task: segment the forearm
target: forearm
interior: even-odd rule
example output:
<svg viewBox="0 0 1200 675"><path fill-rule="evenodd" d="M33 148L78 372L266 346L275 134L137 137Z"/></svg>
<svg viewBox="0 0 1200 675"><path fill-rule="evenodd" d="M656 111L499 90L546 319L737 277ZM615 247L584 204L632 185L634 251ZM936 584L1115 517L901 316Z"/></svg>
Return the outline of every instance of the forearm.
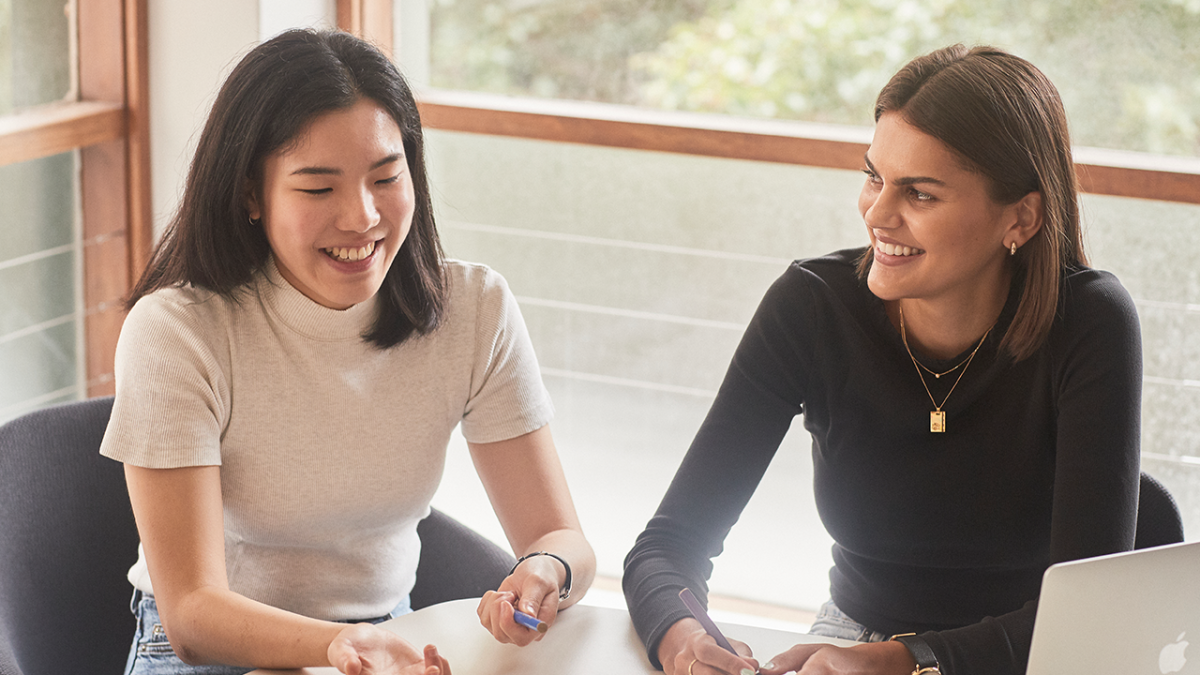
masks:
<svg viewBox="0 0 1200 675"><path fill-rule="evenodd" d="M1024 672L1028 659L1036 610L1036 601L1029 601L1021 609L960 628L927 633L921 635L934 651L941 665L941 671L947 675L969 674L983 671L1007 675L1017 675Z"/></svg>
<svg viewBox="0 0 1200 675"><path fill-rule="evenodd" d="M181 659L190 664L219 664L281 669L329 665L328 652L329 644L346 625L301 616L251 600L234 592L216 587L201 587L177 597L157 598L161 617L173 649Z"/></svg>
<svg viewBox="0 0 1200 675"><path fill-rule="evenodd" d="M647 648L647 655L653 665L670 670L670 664L658 660L664 649L668 650L668 659L679 651L678 646L670 647L669 633L690 632L701 629L677 595L682 588L689 588L703 601L707 594L707 578L713 568L706 551L697 551L690 548L676 536L665 517L655 515L626 558L622 584L631 619L639 638ZM690 625L693 630L683 630Z"/></svg>

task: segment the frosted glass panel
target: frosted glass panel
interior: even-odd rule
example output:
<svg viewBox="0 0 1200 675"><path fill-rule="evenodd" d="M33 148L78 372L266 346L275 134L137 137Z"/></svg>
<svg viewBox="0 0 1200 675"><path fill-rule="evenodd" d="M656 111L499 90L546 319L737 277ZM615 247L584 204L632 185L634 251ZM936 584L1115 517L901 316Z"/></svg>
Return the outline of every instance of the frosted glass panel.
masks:
<svg viewBox="0 0 1200 675"><path fill-rule="evenodd" d="M66 251L28 262L0 269L0 288L3 292L0 296L0 337L64 317L74 318L76 300L74 278L74 249L70 248Z"/></svg>
<svg viewBox="0 0 1200 675"><path fill-rule="evenodd" d="M4 373L5 384L0 389L0 421L3 421L56 400L78 398L76 364L76 329L72 321L7 340L0 344L0 372Z"/></svg>
<svg viewBox="0 0 1200 675"><path fill-rule="evenodd" d="M597 550L600 574L618 577L623 557L652 514L708 408L745 326L766 289L792 259L862 244L865 237L855 206L861 175L847 172L434 131L427 132L431 177L440 230L449 255L488 263L503 273L520 302L557 410L553 429L586 531ZM802 430L789 435L723 556L711 584L716 591L775 603L784 598L811 609L828 596L829 540L816 516L811 490L810 440ZM483 531L498 532L484 506L453 513ZM451 460L444 486L473 482L468 462L458 475ZM758 552L765 541L776 548L765 564ZM785 528L800 535L781 542L775 533Z"/></svg>
<svg viewBox="0 0 1200 675"><path fill-rule="evenodd" d="M82 347L79 336L82 329L78 267L79 247L76 222L77 169L75 152L0 167L0 228L0 422L41 406L81 397Z"/></svg>
<svg viewBox="0 0 1200 675"><path fill-rule="evenodd" d="M0 261L6 260L72 244L74 233L75 189L75 160L73 152L11 165L0 166L0 185L5 186L0 192Z"/></svg>
<svg viewBox="0 0 1200 675"><path fill-rule="evenodd" d="M1191 260L1200 249L1200 206L1134 199L1086 195L1082 201L1094 265L1115 272L1136 300L1143 333L1144 375L1142 447L1144 469L1165 483L1184 510L1185 531L1190 539L1200 538L1200 272Z"/></svg>

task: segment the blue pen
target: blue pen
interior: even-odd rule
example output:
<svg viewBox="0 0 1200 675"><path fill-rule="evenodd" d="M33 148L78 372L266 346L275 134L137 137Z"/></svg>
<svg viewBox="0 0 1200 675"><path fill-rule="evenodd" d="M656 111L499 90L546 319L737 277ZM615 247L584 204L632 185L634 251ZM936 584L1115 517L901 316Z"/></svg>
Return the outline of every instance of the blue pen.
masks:
<svg viewBox="0 0 1200 675"><path fill-rule="evenodd" d="M526 613L514 609L514 620L518 623L530 629L540 633L544 633L549 629L546 623Z"/></svg>
<svg viewBox="0 0 1200 675"><path fill-rule="evenodd" d="M695 618L704 628L707 634L714 638L719 646L733 654L738 654L719 630L691 591L685 587L679 593L679 597Z"/></svg>

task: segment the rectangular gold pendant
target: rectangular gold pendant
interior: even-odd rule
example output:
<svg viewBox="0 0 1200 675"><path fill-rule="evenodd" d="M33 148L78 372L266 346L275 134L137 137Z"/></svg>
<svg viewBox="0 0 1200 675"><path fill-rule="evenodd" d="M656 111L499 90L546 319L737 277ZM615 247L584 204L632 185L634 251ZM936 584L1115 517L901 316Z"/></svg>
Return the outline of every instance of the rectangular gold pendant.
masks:
<svg viewBox="0 0 1200 675"><path fill-rule="evenodd" d="M945 412L936 410L930 412L930 431L937 433L946 432L945 417Z"/></svg>

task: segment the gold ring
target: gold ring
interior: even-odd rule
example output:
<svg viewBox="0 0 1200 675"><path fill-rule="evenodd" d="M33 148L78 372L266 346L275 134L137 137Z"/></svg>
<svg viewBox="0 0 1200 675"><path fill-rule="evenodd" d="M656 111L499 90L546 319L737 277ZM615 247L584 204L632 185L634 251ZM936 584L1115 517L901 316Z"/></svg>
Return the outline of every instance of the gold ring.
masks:
<svg viewBox="0 0 1200 675"><path fill-rule="evenodd" d="M688 671L688 675L694 675L693 670L694 665L698 662L698 659L693 659L693 660L689 665Z"/></svg>

